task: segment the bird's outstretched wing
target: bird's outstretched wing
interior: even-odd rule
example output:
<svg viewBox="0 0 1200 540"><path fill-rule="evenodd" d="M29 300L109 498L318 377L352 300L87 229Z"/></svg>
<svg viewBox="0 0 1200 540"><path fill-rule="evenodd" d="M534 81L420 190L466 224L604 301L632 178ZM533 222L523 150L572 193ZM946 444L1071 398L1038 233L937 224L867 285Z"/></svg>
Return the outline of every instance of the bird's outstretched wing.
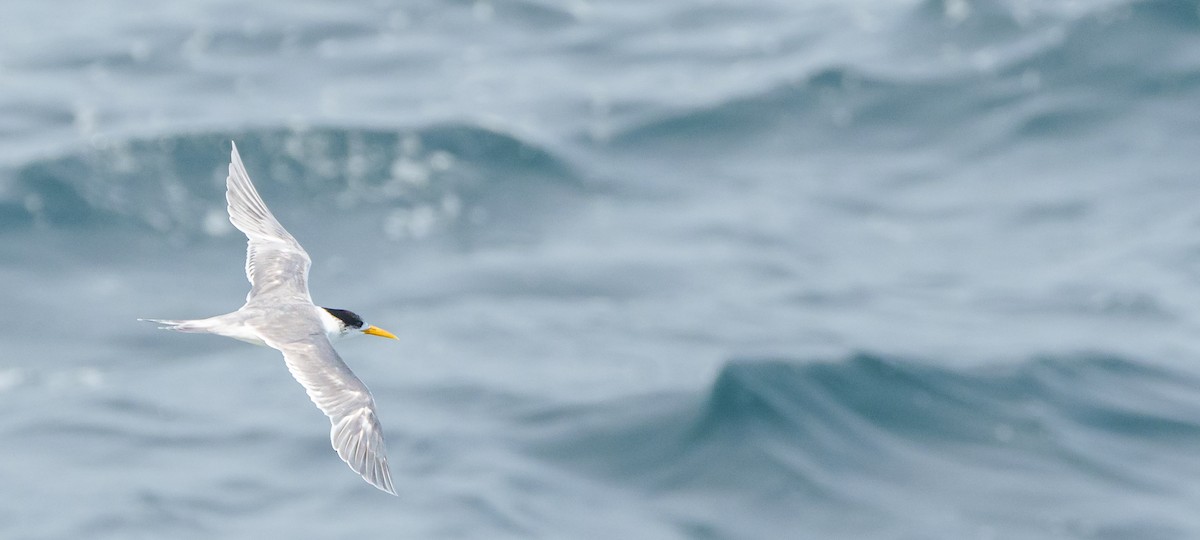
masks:
<svg viewBox="0 0 1200 540"><path fill-rule="evenodd" d="M291 339L281 336L272 336L275 332L264 332L264 339L268 345L281 351L290 372L305 389L310 398L329 418L332 424L331 442L339 457L368 482L381 490L395 495L385 450L382 429L376 414L374 401L368 389L353 373L336 352L327 338L319 330L319 324L314 319L314 332L304 339ZM292 327L282 332L299 334L299 328Z"/></svg>
<svg viewBox="0 0 1200 540"><path fill-rule="evenodd" d="M248 237L246 273L252 287L247 296L247 304L257 297L292 297L300 301L311 302L307 284L307 277L311 262L310 257L295 239L278 221L269 210L254 187L243 164L235 144L231 153L226 195L230 222Z"/></svg>

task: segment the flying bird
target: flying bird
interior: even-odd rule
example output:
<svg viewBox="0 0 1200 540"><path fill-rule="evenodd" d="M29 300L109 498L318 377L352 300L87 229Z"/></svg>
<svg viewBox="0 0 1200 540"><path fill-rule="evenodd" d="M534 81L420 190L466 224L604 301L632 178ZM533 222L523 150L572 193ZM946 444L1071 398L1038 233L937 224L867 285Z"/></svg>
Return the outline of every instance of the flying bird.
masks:
<svg viewBox="0 0 1200 540"><path fill-rule="evenodd" d="M252 183L234 144L226 183L228 210L231 223L248 237L245 271L252 287L244 305L231 313L198 320L140 319L161 324L160 328L193 333L211 333L280 350L289 371L304 388L312 401L331 421L331 442L339 457L366 481L381 490L395 495L385 450L383 434L372 395L331 346L333 340L363 334L395 339L393 334L365 322L352 311L315 306L310 296L307 281L311 257L270 212Z"/></svg>

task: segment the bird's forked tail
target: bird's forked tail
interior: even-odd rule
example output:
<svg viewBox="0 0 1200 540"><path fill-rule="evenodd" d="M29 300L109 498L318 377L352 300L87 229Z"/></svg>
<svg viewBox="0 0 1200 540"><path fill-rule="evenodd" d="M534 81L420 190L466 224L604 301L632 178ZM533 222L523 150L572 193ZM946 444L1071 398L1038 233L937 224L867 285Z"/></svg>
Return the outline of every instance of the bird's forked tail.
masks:
<svg viewBox="0 0 1200 540"><path fill-rule="evenodd" d="M171 330L192 333L204 333L210 331L211 326L206 319L196 320L175 320L153 319L144 319L140 318L137 320L160 324L160 329Z"/></svg>

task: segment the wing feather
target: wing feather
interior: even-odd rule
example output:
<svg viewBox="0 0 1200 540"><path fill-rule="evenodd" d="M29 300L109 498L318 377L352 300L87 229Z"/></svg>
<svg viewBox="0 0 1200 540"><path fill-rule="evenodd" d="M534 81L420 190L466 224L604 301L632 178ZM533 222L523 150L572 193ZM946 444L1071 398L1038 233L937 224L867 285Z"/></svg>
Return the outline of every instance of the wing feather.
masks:
<svg viewBox="0 0 1200 540"><path fill-rule="evenodd" d="M336 352L327 338L318 331L301 340L281 341L264 336L268 345L281 351L290 372L303 387L312 401L331 421L330 439L333 447L341 459L368 482L381 490L395 495L387 460L382 428L377 418L374 400L366 386L353 373Z"/></svg>
<svg viewBox="0 0 1200 540"><path fill-rule="evenodd" d="M311 262L309 255L271 213L250 180L235 143L231 152L231 161L227 178L227 203L231 223L248 237L246 268L247 277L252 287L247 296L247 303L260 296L290 297L311 303L307 282L307 277Z"/></svg>

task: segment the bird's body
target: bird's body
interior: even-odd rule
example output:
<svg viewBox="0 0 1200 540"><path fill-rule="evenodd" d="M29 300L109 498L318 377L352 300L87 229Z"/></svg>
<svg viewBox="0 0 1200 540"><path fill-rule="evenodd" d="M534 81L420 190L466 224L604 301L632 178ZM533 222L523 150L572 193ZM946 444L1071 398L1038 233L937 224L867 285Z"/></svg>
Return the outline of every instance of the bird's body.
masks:
<svg viewBox="0 0 1200 540"><path fill-rule="evenodd" d="M162 324L164 328L185 332L216 334L280 350L290 372L302 385L312 400L329 418L332 424L331 441L339 456L369 483L386 492L395 494L386 458L382 430L376 416L374 400L365 385L355 376L333 348L331 340L361 333L394 338L390 333L365 323L350 311L315 306L309 294L306 277L312 260L299 244L272 215L253 186L234 145L231 155L226 195L231 222L248 237L246 272L251 285L245 304L234 312L204 319L180 320L145 319Z"/></svg>
<svg viewBox="0 0 1200 540"><path fill-rule="evenodd" d="M314 317L320 324L322 330L331 342L351 335L347 331L350 327L331 313L329 309L312 305L311 303L279 303L267 306L246 304L237 311L205 319L191 320L144 319L148 321L163 324L165 328L188 333L211 333L235 339L259 346L270 346L264 338L264 328L269 333L270 327L278 320L285 320L297 322Z"/></svg>

